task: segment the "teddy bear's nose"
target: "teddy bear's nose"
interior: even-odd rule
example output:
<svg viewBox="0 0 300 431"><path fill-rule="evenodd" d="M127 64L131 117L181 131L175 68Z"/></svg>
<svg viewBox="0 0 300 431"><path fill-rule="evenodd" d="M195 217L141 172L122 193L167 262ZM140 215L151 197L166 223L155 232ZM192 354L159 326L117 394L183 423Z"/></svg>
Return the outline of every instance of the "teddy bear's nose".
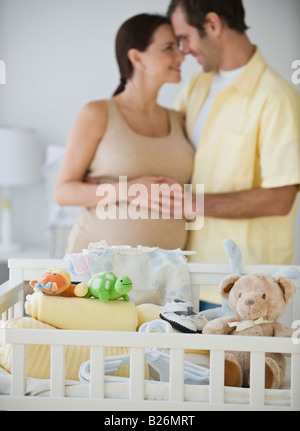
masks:
<svg viewBox="0 0 300 431"><path fill-rule="evenodd" d="M250 306L254 305L254 301L250 299L249 299L244 303L249 306Z"/></svg>

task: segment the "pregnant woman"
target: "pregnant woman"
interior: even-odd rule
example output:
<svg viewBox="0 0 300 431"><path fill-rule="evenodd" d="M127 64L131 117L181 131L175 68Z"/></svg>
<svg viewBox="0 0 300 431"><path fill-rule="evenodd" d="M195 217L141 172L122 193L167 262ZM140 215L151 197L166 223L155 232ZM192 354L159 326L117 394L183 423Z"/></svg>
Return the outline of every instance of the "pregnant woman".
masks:
<svg viewBox="0 0 300 431"><path fill-rule="evenodd" d="M116 52L120 73L120 85L111 99L91 102L84 106L76 119L69 136L65 155L57 182L55 192L58 205L82 206L83 210L71 231L67 253L77 253L88 247L89 243L104 240L111 245L121 245L158 247L166 249L184 248L187 240L184 217L171 215L167 218L162 215L161 200L151 199L151 193L153 186L178 184L182 187L190 182L193 166L194 150L185 135L183 118L178 112L164 108L157 103L158 92L165 83L178 83L181 79L180 67L184 58L178 47L178 43L168 19L158 15L140 14L126 21L119 30L116 40ZM134 204L138 195L127 191L142 189L149 193L139 195L137 217L130 217L129 206ZM104 193L108 185L114 193ZM110 214L110 217L102 217L103 213Z"/></svg>

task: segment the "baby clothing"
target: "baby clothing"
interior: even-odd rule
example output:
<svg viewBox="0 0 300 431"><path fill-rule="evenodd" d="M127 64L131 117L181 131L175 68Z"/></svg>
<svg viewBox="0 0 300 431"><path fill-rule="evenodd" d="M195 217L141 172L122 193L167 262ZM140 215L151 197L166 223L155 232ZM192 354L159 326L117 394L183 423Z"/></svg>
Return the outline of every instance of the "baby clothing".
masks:
<svg viewBox="0 0 300 431"><path fill-rule="evenodd" d="M90 245L91 250L87 250L83 253L70 254L65 257L69 262L72 275L87 283L93 275L103 272L114 272L117 277L126 275L130 278L133 284L133 288L129 294L130 300L136 305L149 303L159 305L164 305L169 301L175 298L179 298L187 301L192 301L192 296L188 263L181 250L165 250L157 248L139 247L135 248L127 247L110 247L104 242Z"/></svg>

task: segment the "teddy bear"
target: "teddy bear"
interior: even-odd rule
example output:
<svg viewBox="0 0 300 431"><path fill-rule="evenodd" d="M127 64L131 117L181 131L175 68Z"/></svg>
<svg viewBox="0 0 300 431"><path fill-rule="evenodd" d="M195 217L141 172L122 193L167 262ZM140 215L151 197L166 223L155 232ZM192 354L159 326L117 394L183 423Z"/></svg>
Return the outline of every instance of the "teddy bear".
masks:
<svg viewBox="0 0 300 431"><path fill-rule="evenodd" d="M296 290L290 279L282 275L275 277L265 274L246 274L242 277L235 274L228 275L221 283L219 287L221 297L228 301L229 305L235 316L229 316L213 320L207 323L203 330L203 334L216 334L250 336L279 337L291 337L292 335L289 329L277 321L284 313L288 303L292 302L296 295ZM244 352L225 352L225 386L244 387L249 387L250 381L250 353ZM279 389L284 379L286 371L286 360L284 355L279 353L266 353L265 362L265 388L270 389Z"/></svg>

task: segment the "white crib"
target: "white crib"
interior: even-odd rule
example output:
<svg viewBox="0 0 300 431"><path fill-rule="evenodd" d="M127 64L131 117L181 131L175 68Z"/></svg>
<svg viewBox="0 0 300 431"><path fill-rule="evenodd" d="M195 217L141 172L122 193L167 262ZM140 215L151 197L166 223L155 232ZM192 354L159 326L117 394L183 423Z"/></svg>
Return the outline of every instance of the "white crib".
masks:
<svg viewBox="0 0 300 431"><path fill-rule="evenodd" d="M297 291L296 300L289 306L282 322L291 328L294 326L294 339L232 336L210 336L200 335L85 331L4 329L0 329L0 343L12 344L12 373L9 377L11 392L0 396L0 410L87 410L110 411L167 411L236 410L300 410L300 336L296 331L300 326L300 280L294 281ZM10 279L0 287L0 314L4 320L24 315L24 297L23 293L24 281L39 278L45 269L50 267L69 268L65 260L26 260L16 259L9 261ZM25 344L51 345L51 378L49 382L49 392L41 396L32 396L27 394L28 379L25 375ZM82 388L79 392L72 393L65 380L65 349L67 345L78 346L91 346L91 383L75 386ZM224 355L226 350L251 351L251 377L250 388L234 388L224 387ZM276 390L264 390L264 359L266 351L290 354L290 384L287 388ZM210 350L210 385L184 385L184 352L189 349ZM109 382L104 375L104 346L126 346L130 347L130 377L121 382ZM168 383L145 381L144 376L144 349L148 347L170 349L170 378ZM189 264L195 307L197 306L201 285L217 285L231 271L228 265ZM243 266L243 273L259 272L273 274L279 269L275 266Z"/></svg>

